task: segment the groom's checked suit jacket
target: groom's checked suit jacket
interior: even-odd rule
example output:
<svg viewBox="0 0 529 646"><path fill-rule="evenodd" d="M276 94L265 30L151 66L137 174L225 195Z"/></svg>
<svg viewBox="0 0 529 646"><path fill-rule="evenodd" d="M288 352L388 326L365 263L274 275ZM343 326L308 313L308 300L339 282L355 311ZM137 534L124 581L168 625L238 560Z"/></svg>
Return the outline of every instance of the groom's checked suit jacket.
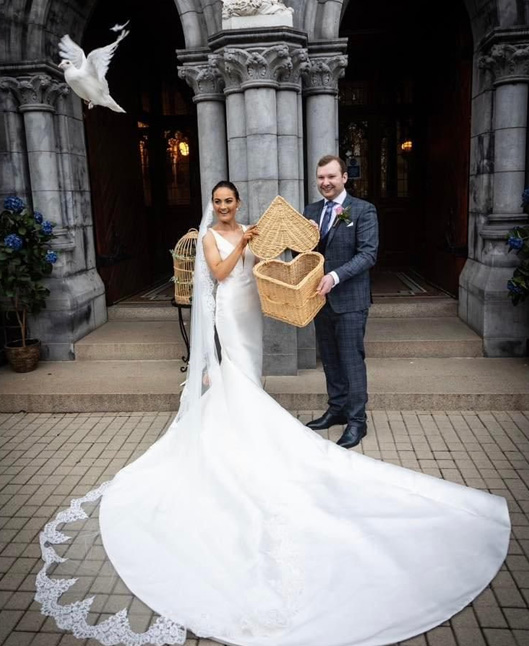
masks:
<svg viewBox="0 0 529 646"><path fill-rule="evenodd" d="M325 257L324 271L326 275L333 270L338 276L339 282L327 295L328 303L337 314L347 312L368 309L371 304L369 270L376 262L378 246L378 221L375 207L369 202L348 195L342 205L349 218L349 222L340 221L337 217L330 231L318 249ZM313 220L319 225L324 203L323 199L305 207L304 214L306 218Z"/></svg>

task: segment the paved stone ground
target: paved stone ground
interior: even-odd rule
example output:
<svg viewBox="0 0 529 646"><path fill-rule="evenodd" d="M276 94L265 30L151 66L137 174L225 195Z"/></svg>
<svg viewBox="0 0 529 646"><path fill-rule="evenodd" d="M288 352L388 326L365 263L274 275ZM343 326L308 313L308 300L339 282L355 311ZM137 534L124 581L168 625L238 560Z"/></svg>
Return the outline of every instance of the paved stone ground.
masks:
<svg viewBox="0 0 529 646"><path fill-rule="evenodd" d="M170 413L86 414L0 414L0 645L9 646L81 646L80 641L58 629L53 620L40 615L40 605L33 601L35 575L41 567L38 533L46 522L67 505L71 498L79 497L111 477L127 463L143 453L163 431L172 418ZM374 411L370 414L370 430L360 450L373 457L498 494L508 498L513 528L509 555L502 569L490 586L472 604L444 625L406 642L407 646L528 646L529 639L529 412L454 412ZM115 604L112 596L124 593L115 586L103 599L100 618ZM214 646L215 642L190 636L186 646ZM320 411L301 411L296 414L305 422ZM336 440L342 429L331 428L330 439ZM96 646L96 642L88 641L84 646Z"/></svg>

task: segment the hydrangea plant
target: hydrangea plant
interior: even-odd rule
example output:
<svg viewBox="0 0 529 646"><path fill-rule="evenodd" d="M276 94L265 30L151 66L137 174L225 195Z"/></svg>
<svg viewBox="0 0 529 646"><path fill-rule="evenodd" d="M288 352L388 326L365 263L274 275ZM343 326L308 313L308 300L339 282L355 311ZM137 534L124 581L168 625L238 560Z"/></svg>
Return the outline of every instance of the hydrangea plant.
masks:
<svg viewBox="0 0 529 646"><path fill-rule="evenodd" d="M20 330L21 346L26 347L27 314L36 315L44 308L49 291L42 283L42 279L49 275L58 258L56 252L50 249L50 242L55 236L53 232L54 224L44 219L43 215L37 211L34 212L26 206L23 200L16 196L10 196L4 199L4 208L0 216L0 297L10 300L11 310L15 313Z"/></svg>
<svg viewBox="0 0 529 646"><path fill-rule="evenodd" d="M510 251L515 251L521 260L520 264L515 269L512 277L507 283L508 291L514 305L524 301L529 295L529 225L515 227L508 232L507 237L507 244ZM529 208L529 188L526 188L522 195L522 206L526 212Z"/></svg>

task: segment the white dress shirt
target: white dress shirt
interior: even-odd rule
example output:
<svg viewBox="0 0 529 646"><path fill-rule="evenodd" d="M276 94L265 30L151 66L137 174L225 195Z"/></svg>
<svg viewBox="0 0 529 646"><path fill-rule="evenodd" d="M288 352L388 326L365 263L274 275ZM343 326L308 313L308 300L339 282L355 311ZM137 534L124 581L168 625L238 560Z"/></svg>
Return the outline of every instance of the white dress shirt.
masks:
<svg viewBox="0 0 529 646"><path fill-rule="evenodd" d="M332 227L334 223L336 216L336 206L342 206L347 196L347 191L344 189L337 197L332 200L335 204L331 217L329 228L329 232ZM323 208L320 217L319 225L321 231L321 228L323 217L327 204L329 200L325 200ZM334 286L339 283L339 278L335 271L331 271L330 274L333 278L334 282Z"/></svg>

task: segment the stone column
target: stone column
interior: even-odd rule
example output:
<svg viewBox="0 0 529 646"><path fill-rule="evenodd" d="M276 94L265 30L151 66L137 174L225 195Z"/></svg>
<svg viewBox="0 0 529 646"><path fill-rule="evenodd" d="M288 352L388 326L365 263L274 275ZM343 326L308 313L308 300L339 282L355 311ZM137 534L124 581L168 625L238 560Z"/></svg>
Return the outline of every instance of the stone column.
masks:
<svg viewBox="0 0 529 646"><path fill-rule="evenodd" d="M184 79L193 89L195 94L193 100L197 106L197 116L201 186L202 208L204 209L211 197L211 191L217 182L228 178L228 170L226 148L226 132L225 101L223 91L223 81L217 70L207 62L197 63L186 63L178 69L179 76ZM185 60L185 54L180 54L179 59Z"/></svg>
<svg viewBox="0 0 529 646"><path fill-rule="evenodd" d="M228 121L232 126L236 122L245 124L246 161L248 189L248 222L256 222L279 191L278 133L276 92L278 87L277 76L281 68L290 64L290 59L288 47L280 45L269 47L250 48L236 47L225 47L214 59L220 64L226 77L227 92L233 97L235 87L243 95L231 100L229 106ZM235 164L240 165L238 160L230 161L230 167ZM238 134L243 133L238 125ZM241 141L237 147L241 148Z"/></svg>
<svg viewBox="0 0 529 646"><path fill-rule="evenodd" d="M284 66L279 78L279 86L277 92L278 165L279 177L279 193L297 209L302 211L304 207L300 190L300 181L303 177L303 153L300 157L300 128L302 133L303 123L299 108L301 96L301 73L309 67L307 49L301 48L291 52L291 60ZM301 140L301 154L303 152Z"/></svg>
<svg viewBox="0 0 529 646"><path fill-rule="evenodd" d="M247 222L256 222L277 194L281 194L295 206L300 207L299 135L300 131L298 98L301 87L299 70L304 60L305 37L291 29L258 29L247 33L234 31L221 33L209 41L214 53L208 58L224 77L227 113L230 178L247 194ZM264 331L264 374L296 374L298 366L296 328L267 318Z"/></svg>
<svg viewBox="0 0 529 646"><path fill-rule="evenodd" d="M308 181L308 201L313 202L321 197L318 191L315 174L318 160L326 154L338 154L337 139L338 127L337 100L339 79L344 75L347 64L347 56L343 55L346 45L346 38L333 41L317 42L309 45L309 53L310 65L303 73L304 85L304 94L306 98L307 167Z"/></svg>
<svg viewBox="0 0 529 646"><path fill-rule="evenodd" d="M468 235L474 245L460 278L459 315L483 337L485 355L493 357L525 355L529 336L529 304L513 306L508 296L507 283L517 263L516 254L507 252L506 233L513 227L524 223L528 220L521 207L521 195L526 185L527 121L529 71L529 44L496 43L478 59L478 70L491 76L481 79L484 86L492 82L494 95L490 132L493 142L492 191L489 211L471 215L469 233L476 227L479 236ZM479 169L483 160L477 159L480 150L473 150L473 166ZM487 189L476 181L476 188ZM474 114L473 118L478 120L481 115ZM488 205L482 203L482 210Z"/></svg>
<svg viewBox="0 0 529 646"><path fill-rule="evenodd" d="M299 93L297 99L298 121L298 164L299 174L298 181L299 201L300 207L305 205L305 162L304 139L303 101L302 93Z"/></svg>
<svg viewBox="0 0 529 646"><path fill-rule="evenodd" d="M516 47L511 45L498 45L493 48L490 55L483 63L491 65L496 77L494 83L495 92L493 129L494 133L494 161L493 212L489 215L488 224L482 231L482 237L486 238L489 233L493 233L495 229L504 231L525 221L526 217L521 208L521 195L525 187L529 66L529 46ZM501 265L506 262L498 258ZM500 257L504 258L505 254L500 252ZM512 266L512 262L506 263Z"/></svg>
<svg viewBox="0 0 529 646"><path fill-rule="evenodd" d="M71 95L65 99L69 92L68 87L45 72L18 77L6 77L0 80L0 89L10 93L24 121L24 154L28 169L25 190L18 192L27 196L34 209L40 210L45 218L55 223L54 232L57 237L52 242L52 247L59 252L59 258L50 277L44 282L51 291L44 310L30 322L32 335L41 339L43 346L43 358L54 360L74 359L74 342L106 321L106 309L103 284L95 268L95 256L92 241L88 178L83 138L74 151L64 144L77 129L77 122L80 118L71 107L80 101ZM71 156L76 156L75 172L71 163Z"/></svg>
<svg viewBox="0 0 529 646"><path fill-rule="evenodd" d="M246 224L250 222L249 205L248 176L245 99L244 94L238 85L225 89L226 101L229 169L230 180L234 182L238 188L241 199L240 220Z"/></svg>
<svg viewBox="0 0 529 646"><path fill-rule="evenodd" d="M26 149L33 205L61 228L62 223L56 139L54 120L56 99L59 95L68 93L68 87L63 83L58 83L46 75L36 75L31 77L9 78L2 79L2 90L11 89L19 103L18 111L23 115Z"/></svg>
<svg viewBox="0 0 529 646"><path fill-rule="evenodd" d="M241 200L241 205L238 215L239 221L246 224L250 221L249 217L248 178L246 132L246 113L244 93L241 87L239 75L225 62L223 55L209 54L209 63L223 79L226 111L226 121L229 179L237 186Z"/></svg>
<svg viewBox="0 0 529 646"><path fill-rule="evenodd" d="M19 103L10 89L9 83L15 79L3 78L0 82L0 89L4 90L0 107L0 154L3 160L9 160L2 164L2 184L0 188L0 198L2 202L7 195L16 194L25 200L28 196L27 191L29 184L29 176L28 172L23 119L18 110Z"/></svg>

